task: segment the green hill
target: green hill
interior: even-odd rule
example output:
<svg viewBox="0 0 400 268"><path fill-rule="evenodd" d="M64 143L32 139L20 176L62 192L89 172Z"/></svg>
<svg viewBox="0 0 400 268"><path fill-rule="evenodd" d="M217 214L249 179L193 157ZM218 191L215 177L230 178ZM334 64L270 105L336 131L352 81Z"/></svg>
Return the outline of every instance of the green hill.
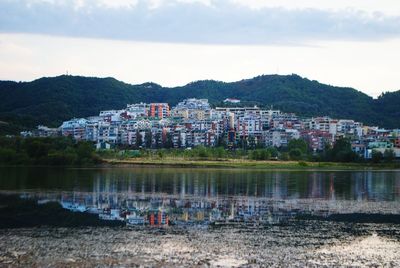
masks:
<svg viewBox="0 0 400 268"><path fill-rule="evenodd" d="M261 106L273 106L286 112L294 112L300 115L307 116L329 115L333 117L359 120L363 122L389 128L400 127L399 105L400 101L400 91L392 93L386 93L375 99L355 89L330 86L295 75L265 75L230 83L209 80L193 82L181 87L165 88L152 82L139 85L132 85L121 82L113 78L99 78L62 75L57 77L42 78L29 82L0 81L0 133L15 133L23 129L34 127L39 124L43 124L51 126L59 126L62 121L75 117L84 117L98 114L99 110L124 108L127 103L146 102L167 102L173 105L182 99L190 97L208 98L213 105L220 105L225 98L240 98L243 104L257 104Z"/></svg>

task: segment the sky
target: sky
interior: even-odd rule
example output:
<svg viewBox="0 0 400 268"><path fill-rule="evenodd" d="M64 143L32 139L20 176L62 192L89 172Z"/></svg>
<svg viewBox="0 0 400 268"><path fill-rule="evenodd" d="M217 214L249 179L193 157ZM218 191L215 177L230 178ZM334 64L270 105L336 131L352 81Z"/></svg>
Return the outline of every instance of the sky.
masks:
<svg viewBox="0 0 400 268"><path fill-rule="evenodd" d="M353 87L376 98L381 92L400 90L399 72L400 68L400 1L392 0L208 0L0 0L0 80L30 81L43 76L54 76L67 73L75 75L106 77L114 77L125 82L135 84L152 81L165 86L180 86L195 80L210 79L225 81L235 81L263 74L295 74L332 85Z"/></svg>

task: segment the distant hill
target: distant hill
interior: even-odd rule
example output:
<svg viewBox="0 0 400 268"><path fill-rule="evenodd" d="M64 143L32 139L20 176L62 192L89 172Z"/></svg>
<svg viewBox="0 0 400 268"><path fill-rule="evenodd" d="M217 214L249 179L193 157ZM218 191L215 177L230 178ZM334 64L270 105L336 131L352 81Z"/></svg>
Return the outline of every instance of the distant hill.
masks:
<svg viewBox="0 0 400 268"><path fill-rule="evenodd" d="M132 85L124 83L113 78L99 78L62 75L57 77L42 78L29 82L0 81L0 133L16 133L22 129L34 127L39 124L43 124L51 126L59 126L62 121L75 117L84 117L98 114L100 110L124 108L127 103L146 102L167 102L173 105L182 99L190 97L203 98L208 98L211 104L220 105L225 98L239 98L243 104L251 105L255 104L266 107L272 105L276 108L286 112L294 112L303 116L316 116L327 115L338 118L354 119L369 124L378 125L388 128L400 128L400 91L382 94L377 100L361 92L351 88L336 87L309 80L296 75L264 75L236 82L228 83L210 80L193 82L181 87L166 88L154 83L147 83L139 85Z"/></svg>

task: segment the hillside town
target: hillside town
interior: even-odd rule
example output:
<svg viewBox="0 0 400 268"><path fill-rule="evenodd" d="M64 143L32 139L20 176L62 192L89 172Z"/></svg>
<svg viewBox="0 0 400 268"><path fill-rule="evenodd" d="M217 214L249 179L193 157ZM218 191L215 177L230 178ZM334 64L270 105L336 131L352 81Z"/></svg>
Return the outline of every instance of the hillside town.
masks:
<svg viewBox="0 0 400 268"><path fill-rule="evenodd" d="M55 136L69 136L75 139L93 142L97 149L108 149L118 145L137 148L192 148L198 146L212 147L219 146L224 146L228 148L253 148L268 147L285 148L292 139L304 139L312 152L322 152L327 145L332 145L340 138L344 137L350 139L352 146L352 150L365 159L371 159L373 150L383 153L388 150L392 151L396 158L400 158L400 129L389 130L374 126L368 126L350 119L334 119L327 116L307 118L303 118L291 113L287 113L272 109L263 109L257 106L249 107L239 106L241 100L229 98L225 100L226 107L212 107L207 99L188 98L171 108L168 103L146 103L128 104L125 109L100 111L99 115L85 118L76 118L63 122L59 128L49 128L45 126L38 126L37 130L20 132L22 136L48 137Z"/></svg>

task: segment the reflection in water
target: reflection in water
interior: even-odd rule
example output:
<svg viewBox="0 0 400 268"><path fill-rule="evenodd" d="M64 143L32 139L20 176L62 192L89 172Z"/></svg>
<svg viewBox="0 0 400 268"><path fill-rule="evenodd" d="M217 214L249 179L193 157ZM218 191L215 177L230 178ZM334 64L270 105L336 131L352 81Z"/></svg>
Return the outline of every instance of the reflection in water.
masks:
<svg viewBox="0 0 400 268"><path fill-rule="evenodd" d="M101 219L125 221L129 224L162 226L172 224L263 224L280 222L300 214L324 216L343 213L367 213L400 214L400 172L374 172L370 171L344 172L308 172L193 169L147 168L136 168L134 169L69 170L39 169L5 169L0 171L0 189L4 192L18 192L24 196L38 198L39 202L56 201L61 203L64 208L71 210L98 214Z"/></svg>

